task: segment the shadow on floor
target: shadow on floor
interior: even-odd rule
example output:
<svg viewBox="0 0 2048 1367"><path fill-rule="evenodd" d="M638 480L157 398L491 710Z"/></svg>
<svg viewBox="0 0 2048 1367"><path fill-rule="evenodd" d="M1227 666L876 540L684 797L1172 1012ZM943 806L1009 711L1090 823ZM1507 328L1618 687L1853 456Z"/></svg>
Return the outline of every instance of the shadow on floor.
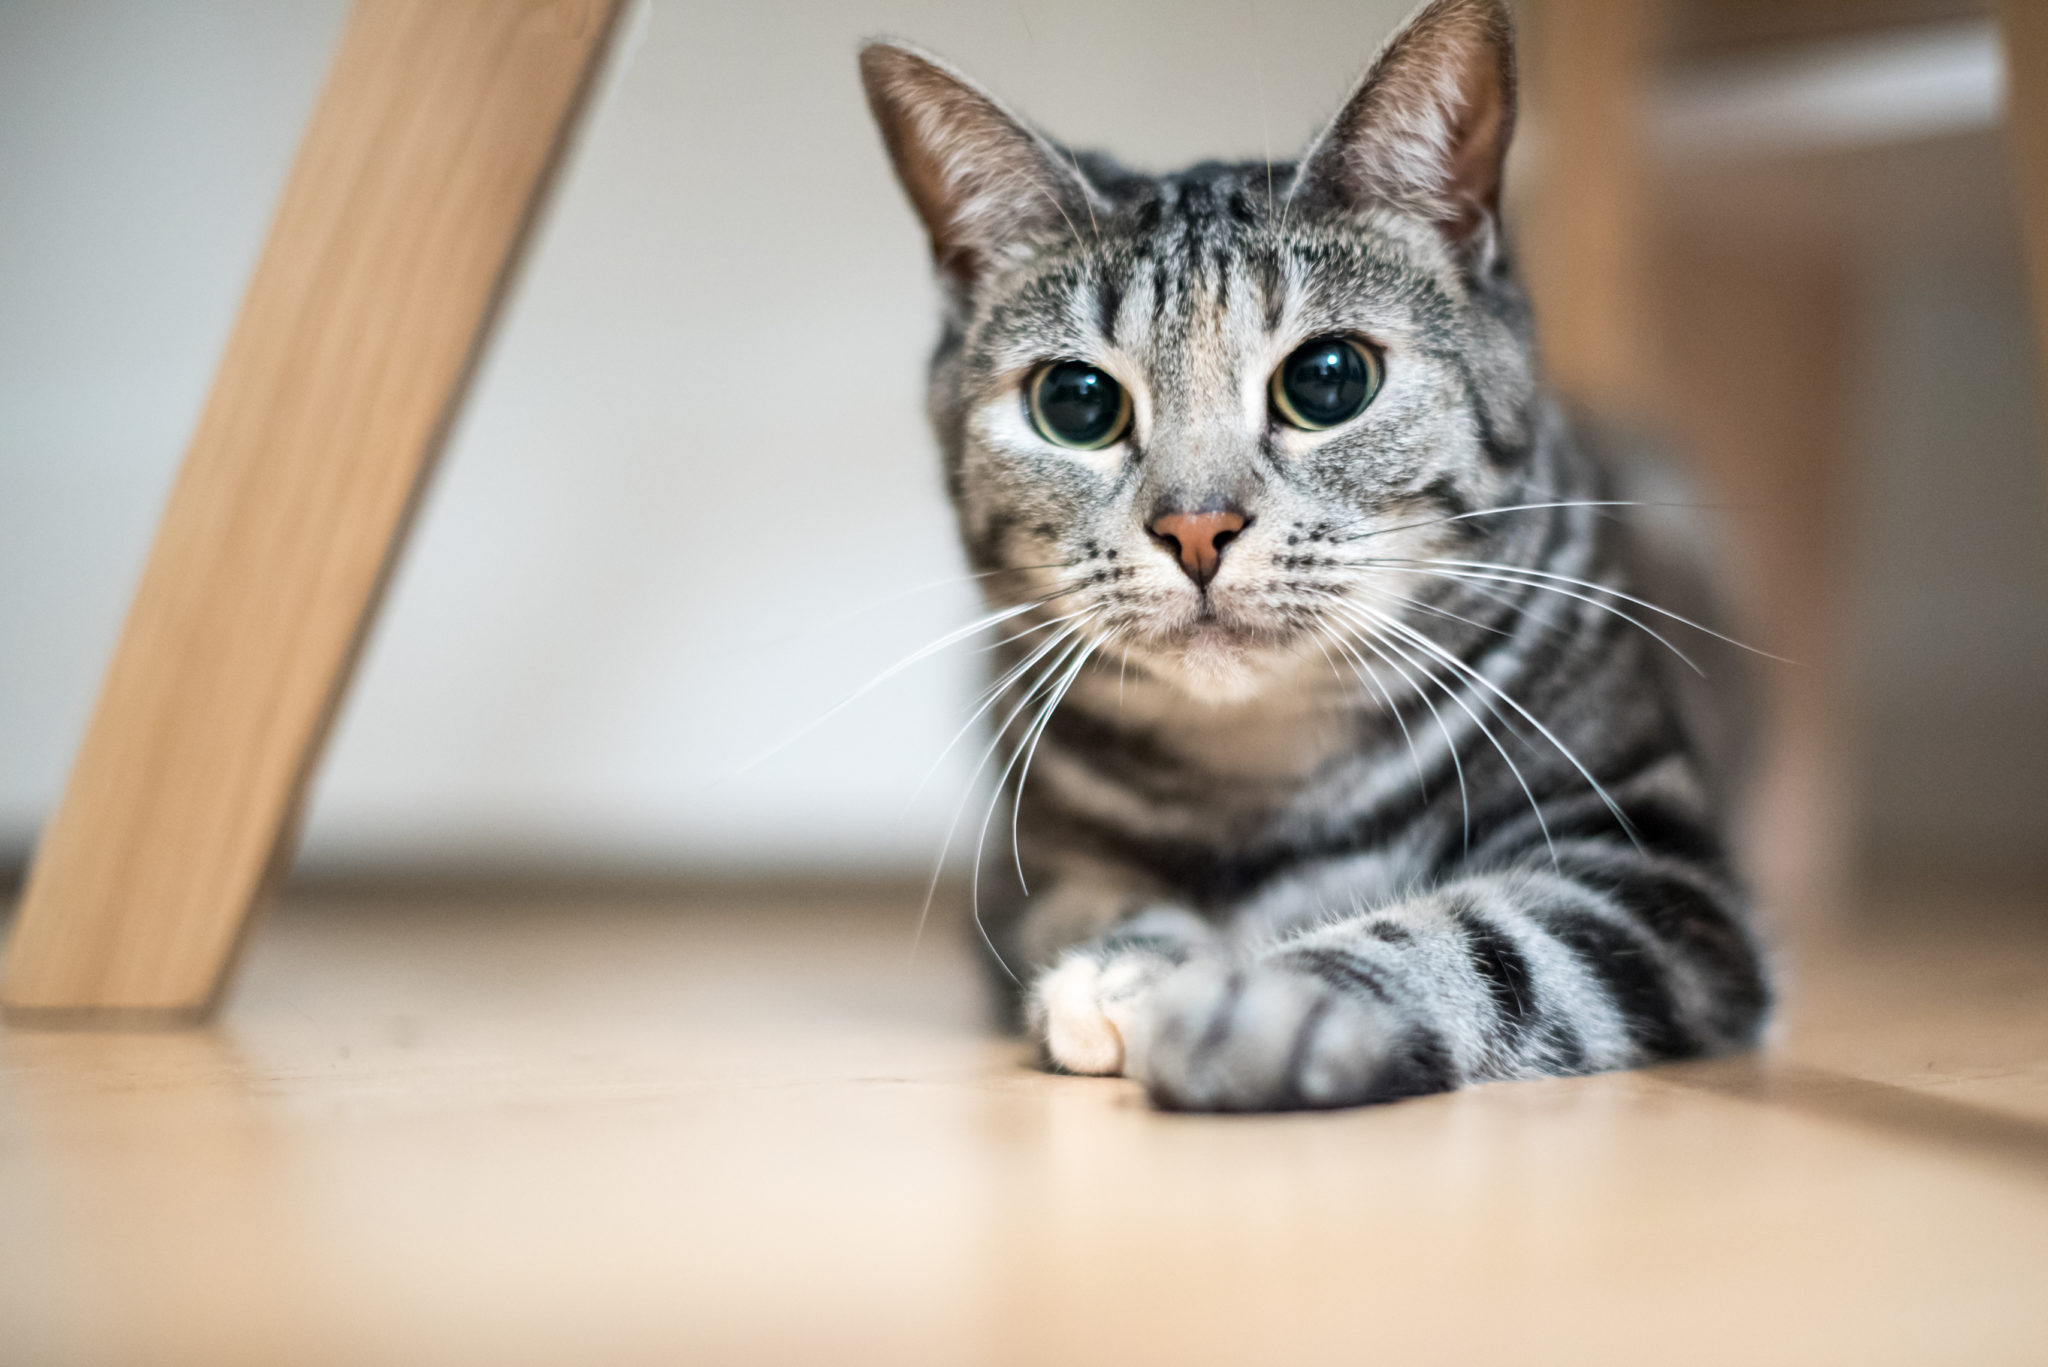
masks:
<svg viewBox="0 0 2048 1367"><path fill-rule="evenodd" d="M2048 1123L1985 1106L1895 1084L1866 1080L1828 1070L1753 1056L1660 1068L1657 1077L1681 1088L1790 1110L1954 1153L1968 1153L2048 1177Z"/></svg>

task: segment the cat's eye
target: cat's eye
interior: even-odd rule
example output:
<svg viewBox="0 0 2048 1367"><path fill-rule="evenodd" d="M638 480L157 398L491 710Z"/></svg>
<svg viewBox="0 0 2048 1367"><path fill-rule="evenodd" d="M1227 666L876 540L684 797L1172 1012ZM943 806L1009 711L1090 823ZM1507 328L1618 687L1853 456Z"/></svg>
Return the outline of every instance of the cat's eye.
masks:
<svg viewBox="0 0 2048 1367"><path fill-rule="evenodd" d="M1046 440L1071 449L1089 451L1102 449L1123 438L1130 425L1132 408L1128 393L1117 381L1099 368L1076 361L1060 361L1040 368L1026 383L1027 406L1033 425Z"/></svg>
<svg viewBox="0 0 2048 1367"><path fill-rule="evenodd" d="M1381 386L1384 365L1377 350L1349 337L1330 336L1313 339L1292 352L1274 373L1269 386L1271 404L1279 419L1302 430L1317 431L1334 427L1356 416L1369 404Z"/></svg>

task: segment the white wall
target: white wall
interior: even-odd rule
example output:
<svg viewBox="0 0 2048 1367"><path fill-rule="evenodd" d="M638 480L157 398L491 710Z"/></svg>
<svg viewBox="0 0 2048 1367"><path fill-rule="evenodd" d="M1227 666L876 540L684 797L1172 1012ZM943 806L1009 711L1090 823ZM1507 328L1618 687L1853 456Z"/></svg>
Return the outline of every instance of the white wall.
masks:
<svg viewBox="0 0 2048 1367"><path fill-rule="evenodd" d="M896 32L954 57L1061 135L1155 167L1211 154L1290 153L1337 101L1407 0L1026 0L987 7L914 0L659 5L573 162L430 497L314 794L307 856L322 863L607 860L656 867L922 863L931 856L968 776L955 761L905 807L962 713L974 665L967 655L910 673L758 768L735 769L971 610L960 585L912 596L848 625L820 627L837 612L960 572L919 405L932 302L918 231L887 173L853 74L857 37ZM343 15L339 0L15 0L0 7L0 856L26 848L53 799Z"/></svg>

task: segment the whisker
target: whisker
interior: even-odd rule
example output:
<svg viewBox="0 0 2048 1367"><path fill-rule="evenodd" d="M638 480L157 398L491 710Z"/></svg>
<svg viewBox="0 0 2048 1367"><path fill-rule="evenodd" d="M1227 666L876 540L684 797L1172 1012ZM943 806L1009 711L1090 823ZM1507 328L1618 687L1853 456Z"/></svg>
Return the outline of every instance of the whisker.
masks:
<svg viewBox="0 0 2048 1367"><path fill-rule="evenodd" d="M1696 505L1655 503L1621 500L1563 500L1509 505L1372 529L1331 540L1342 544L1406 530L1418 529L1509 513L1553 509L1588 508L1687 507Z"/></svg>
<svg viewBox="0 0 2048 1367"><path fill-rule="evenodd" d="M1608 603L1557 585L1483 572L1469 571L1432 570L1424 573L1456 582L1470 583L1476 580L1515 584L1533 589L1548 591L1591 605L1635 626L1665 647L1703 679L1707 672L1688 654L1665 636L1636 617Z"/></svg>
<svg viewBox="0 0 2048 1367"><path fill-rule="evenodd" d="M1610 811L1638 849L1642 848L1640 838L1633 824L1612 797L1575 753L1558 738L1541 720L1482 673L1441 646L1426 635L1407 625L1369 608L1364 608L1382 625L1411 640L1414 644L1493 693L1507 703L1546 739L1573 766Z"/></svg>
<svg viewBox="0 0 2048 1367"><path fill-rule="evenodd" d="M1379 655L1406 680L1435 720L1452 761L1460 795L1464 849L1469 852L1471 819L1468 790L1457 742L1429 694L1427 689L1416 683L1396 661L1389 657L1369 639L1360 642ZM1422 670L1432 683L1442 684ZM1425 799L1428 791L1424 788Z"/></svg>
<svg viewBox="0 0 2048 1367"><path fill-rule="evenodd" d="M1265 94L1265 78L1258 40L1264 29L1255 0L1248 0L1247 6L1251 13L1254 27L1252 52L1261 128L1262 152L1264 163L1266 187L1266 209L1269 218L1274 209L1274 169Z"/></svg>
<svg viewBox="0 0 2048 1367"><path fill-rule="evenodd" d="M1067 226L1077 249L1085 248L1085 244L1081 238L1077 228L1056 194L1042 179L1035 175L1027 175L1022 177L1053 206ZM1017 175L1011 175L1011 179L1017 179Z"/></svg>
<svg viewBox="0 0 2048 1367"><path fill-rule="evenodd" d="M990 803L981 826L970 868L970 899L974 920L980 925L978 902L979 877L983 863L988 827L1010 776L1016 767L1032 729L1028 724L1002 773L996 779ZM1050 702L1041 709L1039 716L1049 716L1049 706L1056 706L1058 698L1096 647L1097 642L1087 642L1079 647L1077 653L1063 658L1055 672L1061 677L1046 694ZM997 737L999 743L1016 714L1014 712Z"/></svg>
<svg viewBox="0 0 2048 1367"><path fill-rule="evenodd" d="M1071 569L1082 563L1079 559L1033 565L1013 566L939 578L890 593L857 606L839 611L793 631L789 636L775 639L783 641L798 640L827 628L844 625L892 604L938 589L1007 575L1031 572Z"/></svg>
<svg viewBox="0 0 2048 1367"><path fill-rule="evenodd" d="M1468 626L1481 631L1504 637L1511 637L1513 633L1509 630L1486 623L1377 585L1361 584L1356 587L1407 607ZM1519 611L1522 605L1511 600L1501 599L1503 605Z"/></svg>
<svg viewBox="0 0 2048 1367"><path fill-rule="evenodd" d="M1048 598L1013 606L988 614L965 626L948 633L886 669L812 721L738 767L733 774L745 773L802 739L858 700L915 665L985 630L1040 607L1052 600ZM1063 596L1072 590L1063 590L1051 597Z"/></svg>
<svg viewBox="0 0 2048 1367"><path fill-rule="evenodd" d="M1101 639L1084 652L1042 710L1035 729L1030 735L1017 781L1013 803L1011 834L1014 860L1021 890L1029 896L1028 884L1021 862L1021 847L1019 839L1019 821L1025 785L1036 748L1057 708L1070 689L1093 652L1106 647L1114 637L1110 636Z"/></svg>
<svg viewBox="0 0 2048 1367"><path fill-rule="evenodd" d="M993 738L968 778L967 787L949 825L934 864L912 942L911 951L914 956L929 915L953 836L972 797L974 781L987 766L1009 728L1047 682L1057 675L1080 643L1078 636L1069 641L1058 657L1038 674L997 729ZM1020 981L998 951L980 919L978 908L978 866L977 862L972 918L977 931L997 963L1013 981Z"/></svg>
<svg viewBox="0 0 2048 1367"><path fill-rule="evenodd" d="M1334 606L1335 610L1349 619L1354 624L1371 630L1374 623L1396 620L1388 618L1364 605L1349 599L1340 599ZM1503 713L1491 699L1482 696L1478 700L1492 718L1503 727L1508 735L1525 745L1529 742L1514 718ZM1413 657L1402 651L1403 658L1415 663ZM1431 681L1443 687L1443 683L1431 674ZM1375 638L1385 642L1385 637L1375 632Z"/></svg>
<svg viewBox="0 0 2048 1367"><path fill-rule="evenodd" d="M1063 642L1082 630L1085 624L1077 622L1069 625L1042 643L1022 661L1007 671L978 695L979 704L944 747L923 776L906 803L906 809L923 790L951 752L968 733L979 719L998 703L1007 689Z"/></svg>
<svg viewBox="0 0 2048 1367"><path fill-rule="evenodd" d="M1082 609L1074 613L1064 614L1033 625L1013 635L981 648L980 653L990 653L1025 639L1052 626L1062 623L1098 610L1099 606Z"/></svg>
<svg viewBox="0 0 2048 1367"><path fill-rule="evenodd" d="M1556 860L1556 852L1543 811L1523 773L1500 741L1465 701L1461 693L1436 675L1424 662L1408 656L1412 663L1443 691L1449 700L1467 715L1479 732L1499 754L1529 803L1554 864ZM1388 638L1374 626L1360 618L1361 629L1388 647L1407 655L1396 642ZM1478 701L1520 740L1519 736L1490 701L1482 697ZM1469 845L1469 812L1466 839Z"/></svg>
<svg viewBox="0 0 2048 1367"><path fill-rule="evenodd" d="M1092 235L1099 240L1100 230L1093 204L1093 196L1088 191L1089 184L1078 163L1078 157L1071 147L1061 149L1066 151L1077 180L1084 186L1083 201L1088 213Z"/></svg>
<svg viewBox="0 0 2048 1367"><path fill-rule="evenodd" d="M1323 656L1336 681L1340 695L1348 700L1350 696L1350 689L1323 639L1331 630L1320 624L1312 624L1307 636ZM1362 685L1363 679L1357 681Z"/></svg>
<svg viewBox="0 0 2048 1367"><path fill-rule="evenodd" d="M1427 796L1427 780L1414 741L1403 714L1390 693L1378 679L1377 672L1357 654L1341 636L1331 635L1331 642L1353 662L1354 673L1361 667L1365 672L1359 676L1362 683L1370 677L1386 708L1396 721L1409 751L1416 775L1418 787L1426 800ZM1403 675L1404 680L1414 687L1413 681Z"/></svg>
<svg viewBox="0 0 2048 1367"><path fill-rule="evenodd" d="M1480 571L1507 572L1574 585L1621 599L1744 650L1779 663L1792 664L1796 662L1760 649L1654 603L1597 582L1512 564L1428 558L1415 559L1385 558L1369 562L1376 563L1438 566Z"/></svg>

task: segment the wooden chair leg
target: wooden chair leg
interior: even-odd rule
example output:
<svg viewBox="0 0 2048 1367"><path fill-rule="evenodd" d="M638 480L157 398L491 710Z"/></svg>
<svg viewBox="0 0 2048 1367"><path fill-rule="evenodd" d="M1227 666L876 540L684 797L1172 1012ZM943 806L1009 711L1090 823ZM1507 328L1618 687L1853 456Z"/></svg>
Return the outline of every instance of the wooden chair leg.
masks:
<svg viewBox="0 0 2048 1367"><path fill-rule="evenodd" d="M1527 0L1525 56L1533 127L1542 153L1525 232L1528 271L1549 377L1570 399L1602 418L1674 437L1710 497L1730 503L1737 545L1751 552L1739 575L1750 602L1743 629L1803 660L1806 668L1761 670L1773 724L1753 820L1759 837L1751 862L1772 901L1826 909L1845 878L1849 818L1839 722L1845 677L1839 642L1848 420L1845 368L1853 322L1853 283L1837 264L1765 242L1741 250L1688 240L1658 202L1659 172L1647 142L1647 97L1658 56L1658 7L1639 0ZM2013 0L2019 7L2048 14L2043 0Z"/></svg>
<svg viewBox="0 0 2048 1367"><path fill-rule="evenodd" d="M2035 322L2044 371L2048 373L2048 7L2039 0L1999 0L1996 6L2002 42L2007 86L2005 131L2010 153L2014 187L2023 219L2024 239L2033 289Z"/></svg>
<svg viewBox="0 0 2048 1367"><path fill-rule="evenodd" d="M169 502L62 800L44 833L23 896L0 994L11 1023L168 1023L203 1019L217 999L269 878L289 860L301 797L428 470L446 434L514 264L616 24L622 0L362 0L353 12Z"/></svg>
<svg viewBox="0 0 2048 1367"><path fill-rule="evenodd" d="M1547 378L1565 397L1606 418L1630 423L1648 417L1644 259L1647 204L1643 153L1644 94L1652 52L1654 7L1637 0L1544 0L1525 9L1524 59L1534 132L1540 135L1541 165L1523 226L1527 250L1524 269L1534 300Z"/></svg>
<svg viewBox="0 0 2048 1367"><path fill-rule="evenodd" d="M1813 922L1848 911L1855 827L1845 700L1852 696L1846 625L1855 482L1855 363L1861 294L1847 250L1691 234L1666 216L1653 239L1656 287L1652 298L1666 427L1693 464L1703 496L1726 509L1721 583L1733 593L1740 633L1798 661L1798 666L1751 660L1766 712L1745 831L1750 875L1771 913Z"/></svg>

